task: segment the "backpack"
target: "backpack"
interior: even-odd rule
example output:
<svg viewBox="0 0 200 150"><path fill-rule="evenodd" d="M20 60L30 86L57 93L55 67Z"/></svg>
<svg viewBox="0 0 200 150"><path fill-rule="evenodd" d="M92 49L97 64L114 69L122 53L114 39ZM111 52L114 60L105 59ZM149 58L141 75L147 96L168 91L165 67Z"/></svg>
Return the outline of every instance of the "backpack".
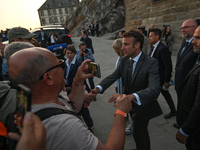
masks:
<svg viewBox="0 0 200 150"><path fill-rule="evenodd" d="M6 146L7 136L7 129L3 123L3 122L0 121L0 150L5 150ZM3 106L4 102L9 91L8 89L8 92L5 93L0 99L0 110L2 106Z"/></svg>
<svg viewBox="0 0 200 150"><path fill-rule="evenodd" d="M7 134L7 129L4 124L0 121L0 150L5 150L6 146Z"/></svg>
<svg viewBox="0 0 200 150"><path fill-rule="evenodd" d="M47 108L40 110L36 112L35 111L35 115L37 115L41 120L42 121L52 116L62 114L69 114L73 115L82 120L82 119L78 114L73 111L60 109L58 108Z"/></svg>

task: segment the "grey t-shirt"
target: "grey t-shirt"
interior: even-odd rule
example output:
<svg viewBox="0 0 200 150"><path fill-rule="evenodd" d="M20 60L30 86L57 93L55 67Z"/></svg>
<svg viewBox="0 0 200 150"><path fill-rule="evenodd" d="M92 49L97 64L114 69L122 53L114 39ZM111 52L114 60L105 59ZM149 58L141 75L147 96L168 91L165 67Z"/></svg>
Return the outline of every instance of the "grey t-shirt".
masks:
<svg viewBox="0 0 200 150"><path fill-rule="evenodd" d="M50 118L46 119L42 122L45 126L47 133L46 141L47 141L46 145L46 149L49 150L96 150L98 144L98 140L87 128L86 124L81 120L75 116L68 114L62 114L58 115L52 116ZM48 104L41 104L33 105L32 108L32 112L35 112L42 109L47 108L58 108L66 110L72 110L70 105L67 103L65 103L65 107L57 104L55 103L50 103Z"/></svg>

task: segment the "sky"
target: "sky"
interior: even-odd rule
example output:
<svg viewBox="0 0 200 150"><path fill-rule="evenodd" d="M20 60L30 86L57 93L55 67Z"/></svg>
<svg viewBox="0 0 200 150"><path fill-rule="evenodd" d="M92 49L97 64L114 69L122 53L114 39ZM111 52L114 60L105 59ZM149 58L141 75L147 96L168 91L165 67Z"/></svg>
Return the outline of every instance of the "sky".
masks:
<svg viewBox="0 0 200 150"><path fill-rule="evenodd" d="M4 30L7 28L17 27L20 26L28 29L32 28L33 29L40 26L40 23L37 9L41 8L39 7L47 0L0 0L1 4L0 5L0 30Z"/></svg>

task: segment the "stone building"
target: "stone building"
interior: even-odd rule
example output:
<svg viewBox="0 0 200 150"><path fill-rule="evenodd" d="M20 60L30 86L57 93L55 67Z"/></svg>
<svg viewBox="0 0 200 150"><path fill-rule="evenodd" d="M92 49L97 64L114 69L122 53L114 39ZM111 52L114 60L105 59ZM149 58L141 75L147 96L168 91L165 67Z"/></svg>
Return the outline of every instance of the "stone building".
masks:
<svg viewBox="0 0 200 150"><path fill-rule="evenodd" d="M136 29L141 26L145 26L146 30L148 30L149 29L151 24L154 24L156 28L162 28L162 25L170 25L172 29L172 33L175 34L175 39L174 50L173 54L177 55L176 54L179 49L182 39L182 38L180 30L181 24L186 20L191 18L196 19L200 19L200 0L124 0L125 10L126 15L125 26L126 30L135 29Z"/></svg>
<svg viewBox="0 0 200 150"><path fill-rule="evenodd" d="M38 9L38 13L40 21L41 26L48 25L56 25L60 24L64 25L64 23L76 9L77 4L78 6L79 0L46 0L42 6Z"/></svg>

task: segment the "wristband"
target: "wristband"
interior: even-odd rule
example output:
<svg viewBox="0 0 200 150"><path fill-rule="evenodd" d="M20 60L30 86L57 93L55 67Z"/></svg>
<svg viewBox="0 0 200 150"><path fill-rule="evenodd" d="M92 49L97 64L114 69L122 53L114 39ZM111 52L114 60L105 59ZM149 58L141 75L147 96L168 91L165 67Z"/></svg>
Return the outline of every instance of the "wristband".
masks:
<svg viewBox="0 0 200 150"><path fill-rule="evenodd" d="M124 117L128 116L126 115L128 114L124 112L119 110L116 110L115 115L114 113L114 117L116 114L119 114L123 116Z"/></svg>
<svg viewBox="0 0 200 150"><path fill-rule="evenodd" d="M85 85L83 84L85 83L81 84L76 84L74 81L73 79L73 81L74 85L79 86Z"/></svg>

